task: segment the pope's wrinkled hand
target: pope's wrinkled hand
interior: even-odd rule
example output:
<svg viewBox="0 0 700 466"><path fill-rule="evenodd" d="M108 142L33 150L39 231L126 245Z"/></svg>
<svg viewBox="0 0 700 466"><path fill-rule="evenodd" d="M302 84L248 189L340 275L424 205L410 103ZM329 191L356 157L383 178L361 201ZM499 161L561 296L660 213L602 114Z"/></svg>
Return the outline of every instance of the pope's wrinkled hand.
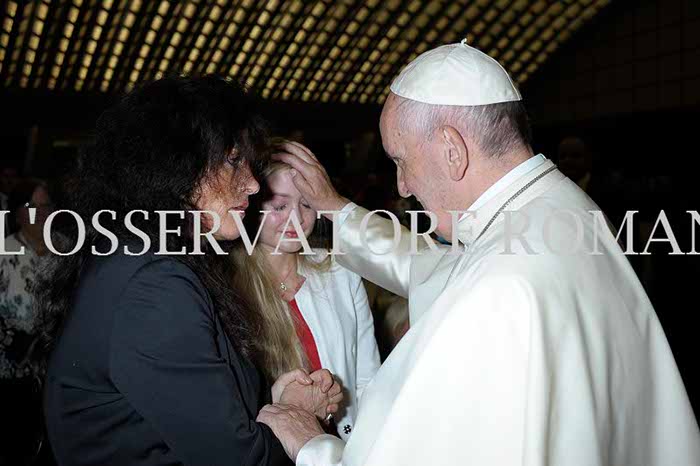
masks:
<svg viewBox="0 0 700 466"><path fill-rule="evenodd" d="M332 375L328 370L322 369L311 374L310 377L313 382L311 385L301 383L294 381L288 384L282 392L278 402L287 405L292 405L306 410L314 414L320 419L324 419L328 414L337 412L339 405L343 398L343 394L342 385Z"/></svg>
<svg viewBox="0 0 700 466"><path fill-rule="evenodd" d="M305 369L297 369L283 374L277 378L271 389L271 397L273 403L279 403L282 394L289 384L295 382L301 385L312 385L314 382Z"/></svg>
<svg viewBox="0 0 700 466"><path fill-rule="evenodd" d="M288 456L294 461L302 447L310 440L316 436L324 434L324 432L315 416L307 411L296 406L281 404L267 405L262 408L257 417L257 421L268 425L272 430L275 435L280 441Z"/></svg>
<svg viewBox="0 0 700 466"><path fill-rule="evenodd" d="M325 169L311 151L299 143L288 141L280 145L280 151L273 155L273 159L286 163L293 167L292 173L294 184L311 207L317 211L339 211L350 201L339 195L333 185Z"/></svg>

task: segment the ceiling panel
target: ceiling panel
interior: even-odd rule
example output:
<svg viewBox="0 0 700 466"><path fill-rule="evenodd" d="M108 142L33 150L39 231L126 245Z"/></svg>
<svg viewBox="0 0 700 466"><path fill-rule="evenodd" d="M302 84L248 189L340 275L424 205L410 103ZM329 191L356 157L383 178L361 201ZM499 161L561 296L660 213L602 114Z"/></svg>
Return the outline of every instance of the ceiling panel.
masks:
<svg viewBox="0 0 700 466"><path fill-rule="evenodd" d="M140 82L156 79L168 73L202 74L213 73L243 80L265 99L322 102L382 103L387 96L389 83L402 67L424 51L442 44L457 42L463 38L500 61L522 85L573 33L605 7L611 0L469 0L459 1L383 0L304 1L202 0L177 1L161 0L38 0L34 1L0 1L0 86L9 88L47 89L57 91L117 93L128 90Z"/></svg>

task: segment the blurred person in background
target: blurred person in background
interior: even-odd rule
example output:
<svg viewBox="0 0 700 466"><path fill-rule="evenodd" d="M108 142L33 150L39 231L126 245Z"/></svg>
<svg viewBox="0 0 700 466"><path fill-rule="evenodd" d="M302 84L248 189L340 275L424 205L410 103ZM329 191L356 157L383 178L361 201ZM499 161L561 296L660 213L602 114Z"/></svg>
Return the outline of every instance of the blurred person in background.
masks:
<svg viewBox="0 0 700 466"><path fill-rule="evenodd" d="M0 340L0 378L20 378L33 375L34 371L30 362L29 351L33 343L36 331L36 316L33 307L33 296L34 286L45 255L48 251L43 238L43 228L47 217L54 209L49 193L43 181L31 179L22 182L14 189L9 198L9 206L13 215L11 225L16 232L5 238L5 250L9 252L23 251L23 254L4 255L0 257L0 329L3 333ZM30 221L30 212L32 208L37 210L34 222Z"/></svg>
<svg viewBox="0 0 700 466"><path fill-rule="evenodd" d="M21 180L18 170L14 167L4 167L0 169L0 193L4 193L5 195L9 195L14 189Z"/></svg>
<svg viewBox="0 0 700 466"><path fill-rule="evenodd" d="M54 209L46 186L42 180L29 179L16 184L8 199L12 234L5 238L5 251L18 252L23 250L23 254L0 255L0 383L1 387L0 410L3 414L3 428L8 430L3 437L6 447L0 448L0 464L26 464L36 452L43 423L41 419L41 402L38 379L40 375L39 367L32 356L37 343L38 329L33 294L38 274L48 251L43 239L43 227L47 217ZM30 221L30 209L37 209L34 221Z"/></svg>
<svg viewBox="0 0 700 466"><path fill-rule="evenodd" d="M558 165L562 173L571 179L587 194L617 226L624 215L621 199L639 198L638 188L624 179L619 172L609 169L603 171L595 169L594 158L590 146L579 136L570 136L562 139L557 148ZM627 206L632 205L626 201Z"/></svg>
<svg viewBox="0 0 700 466"><path fill-rule="evenodd" d="M566 137L559 143L557 152L558 156L558 164L562 172L573 181L577 183L580 188L588 193L594 187L591 183L592 177L592 155L585 143L580 137Z"/></svg>
<svg viewBox="0 0 700 466"><path fill-rule="evenodd" d="M9 211L9 195L11 191L13 191L20 179L17 169L13 167L4 167L0 169L0 211ZM8 216L6 214L4 222L4 236L7 236L11 231L9 230L10 226L10 221Z"/></svg>
<svg viewBox="0 0 700 466"><path fill-rule="evenodd" d="M388 307L385 312L383 323L383 328L387 344L387 355L396 346L409 329L409 323L408 300L399 296L394 296L394 298Z"/></svg>

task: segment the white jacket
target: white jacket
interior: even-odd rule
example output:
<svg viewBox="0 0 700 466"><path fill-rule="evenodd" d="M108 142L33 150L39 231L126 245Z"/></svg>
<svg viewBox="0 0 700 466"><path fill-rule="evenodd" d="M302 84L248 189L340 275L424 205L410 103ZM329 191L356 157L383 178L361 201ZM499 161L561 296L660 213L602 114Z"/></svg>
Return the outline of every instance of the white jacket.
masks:
<svg viewBox="0 0 700 466"><path fill-rule="evenodd" d="M381 364L374 332L373 318L369 306L366 292L360 276L333 262L329 272L319 272L309 267L299 266L299 273L306 277L306 281L295 296L300 311L314 337L322 367L331 371L342 383L345 390L345 396L341 410L335 417L339 433L343 439L347 440L353 430L360 396L366 386L374 376ZM313 260L321 260L325 253L317 250Z"/></svg>

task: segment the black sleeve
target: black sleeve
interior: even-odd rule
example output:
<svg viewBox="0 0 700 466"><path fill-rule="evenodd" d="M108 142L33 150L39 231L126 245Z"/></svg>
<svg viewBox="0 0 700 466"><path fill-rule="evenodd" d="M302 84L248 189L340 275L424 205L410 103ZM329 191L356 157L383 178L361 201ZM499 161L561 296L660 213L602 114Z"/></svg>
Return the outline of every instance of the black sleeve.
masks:
<svg viewBox="0 0 700 466"><path fill-rule="evenodd" d="M234 375L229 365L217 352L212 305L200 281L187 266L171 259L161 259L145 265L132 277L121 296L114 322L110 351L110 372L114 383L136 410L162 437L166 443L187 466L246 465L272 465L285 457L281 445L267 426L255 422L248 414Z"/></svg>

